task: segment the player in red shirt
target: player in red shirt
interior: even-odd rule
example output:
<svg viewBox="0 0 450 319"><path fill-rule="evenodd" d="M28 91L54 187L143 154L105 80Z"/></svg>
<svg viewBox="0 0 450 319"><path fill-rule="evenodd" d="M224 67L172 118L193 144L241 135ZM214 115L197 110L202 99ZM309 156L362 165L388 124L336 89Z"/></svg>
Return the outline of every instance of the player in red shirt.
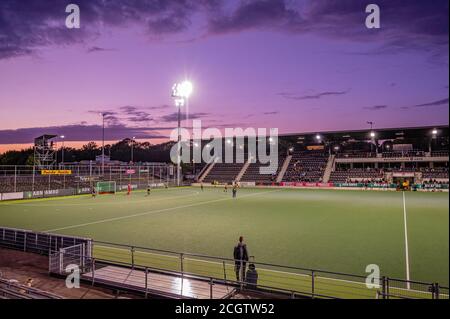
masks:
<svg viewBox="0 0 450 319"><path fill-rule="evenodd" d="M128 184L127 193L127 195L130 195L131 194L131 190L132 190L131 184Z"/></svg>

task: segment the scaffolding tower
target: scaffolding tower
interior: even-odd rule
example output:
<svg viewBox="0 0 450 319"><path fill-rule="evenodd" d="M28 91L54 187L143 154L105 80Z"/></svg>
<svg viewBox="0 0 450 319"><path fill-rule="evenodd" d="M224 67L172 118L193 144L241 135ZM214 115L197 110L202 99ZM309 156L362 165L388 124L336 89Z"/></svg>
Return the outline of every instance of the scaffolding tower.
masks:
<svg viewBox="0 0 450 319"><path fill-rule="evenodd" d="M51 140L58 135L52 135L46 134L41 136L34 139L34 165L41 168L48 168L54 166L56 163L56 144Z"/></svg>

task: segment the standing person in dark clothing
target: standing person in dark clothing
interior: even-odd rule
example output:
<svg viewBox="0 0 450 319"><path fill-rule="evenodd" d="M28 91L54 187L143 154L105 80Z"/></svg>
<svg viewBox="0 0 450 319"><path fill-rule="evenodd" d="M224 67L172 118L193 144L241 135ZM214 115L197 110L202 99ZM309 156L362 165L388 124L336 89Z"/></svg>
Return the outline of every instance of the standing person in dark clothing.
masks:
<svg viewBox="0 0 450 319"><path fill-rule="evenodd" d="M236 198L237 192L237 186L236 182L233 186L232 191L232 197L235 198Z"/></svg>
<svg viewBox="0 0 450 319"><path fill-rule="evenodd" d="M240 235L238 244L234 247L234 251L233 254L235 262L235 266L236 278L238 282L241 278L243 282L245 279L245 274L246 264L249 259L248 254L247 246L246 245L243 241L244 239L242 235L241 237Z"/></svg>

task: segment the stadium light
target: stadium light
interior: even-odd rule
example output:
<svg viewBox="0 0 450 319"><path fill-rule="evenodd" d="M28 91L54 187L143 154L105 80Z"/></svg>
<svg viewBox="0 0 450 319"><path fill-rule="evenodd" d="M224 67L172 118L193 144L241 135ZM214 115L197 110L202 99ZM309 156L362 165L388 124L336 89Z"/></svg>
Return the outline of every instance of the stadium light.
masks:
<svg viewBox="0 0 450 319"><path fill-rule="evenodd" d="M177 185L180 186L181 174L181 160L180 156L181 150L181 108L187 103L189 98L193 91L193 86L191 82L187 80L180 83L175 83L172 87L172 96L175 102L175 105L178 109L178 138L177 171Z"/></svg>
<svg viewBox="0 0 450 319"><path fill-rule="evenodd" d="M64 166L64 143L65 135L61 135L60 137L62 140L62 162Z"/></svg>
<svg viewBox="0 0 450 319"><path fill-rule="evenodd" d="M370 131L370 135L373 139L376 135L376 133L372 131L371 133Z"/></svg>
<svg viewBox="0 0 450 319"><path fill-rule="evenodd" d="M104 175L104 170L105 160L104 162L105 156L105 119L106 113L102 112L104 113L101 113L102 119L102 159L101 163L102 171L102 175Z"/></svg>
<svg viewBox="0 0 450 319"><path fill-rule="evenodd" d="M432 134L434 136L436 136L438 133L437 129L433 129Z"/></svg>
<svg viewBox="0 0 450 319"><path fill-rule="evenodd" d="M321 136L318 134L317 133L316 138L319 142L321 140Z"/></svg>
<svg viewBox="0 0 450 319"><path fill-rule="evenodd" d="M334 149L336 151L337 151L341 148L339 146L335 146Z"/></svg>
<svg viewBox="0 0 450 319"><path fill-rule="evenodd" d="M136 137L134 136L132 137L131 146L131 159L130 163L133 163L134 161L134 145Z"/></svg>

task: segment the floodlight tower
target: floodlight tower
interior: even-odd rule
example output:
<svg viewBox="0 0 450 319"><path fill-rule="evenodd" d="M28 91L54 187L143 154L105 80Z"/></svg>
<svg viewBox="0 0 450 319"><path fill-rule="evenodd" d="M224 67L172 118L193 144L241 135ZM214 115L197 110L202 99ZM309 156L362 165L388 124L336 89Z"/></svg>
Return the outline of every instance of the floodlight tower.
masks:
<svg viewBox="0 0 450 319"><path fill-rule="evenodd" d="M65 148L64 143L65 139L65 135L61 135L60 138L62 141L62 150L61 148L62 154L62 163L64 166L64 146Z"/></svg>
<svg viewBox="0 0 450 319"><path fill-rule="evenodd" d="M177 186L180 186L181 178L181 119L181 108L186 105L191 94L193 90L193 86L191 82L186 80L180 83L175 83L172 88L172 96L174 99L175 105L178 109L178 140L177 147L178 145L177 156Z"/></svg>
<svg viewBox="0 0 450 319"><path fill-rule="evenodd" d="M102 171L102 175L104 175L104 164L105 154L105 119L106 113L102 112L104 113L101 113L102 119L102 158L101 163Z"/></svg>

